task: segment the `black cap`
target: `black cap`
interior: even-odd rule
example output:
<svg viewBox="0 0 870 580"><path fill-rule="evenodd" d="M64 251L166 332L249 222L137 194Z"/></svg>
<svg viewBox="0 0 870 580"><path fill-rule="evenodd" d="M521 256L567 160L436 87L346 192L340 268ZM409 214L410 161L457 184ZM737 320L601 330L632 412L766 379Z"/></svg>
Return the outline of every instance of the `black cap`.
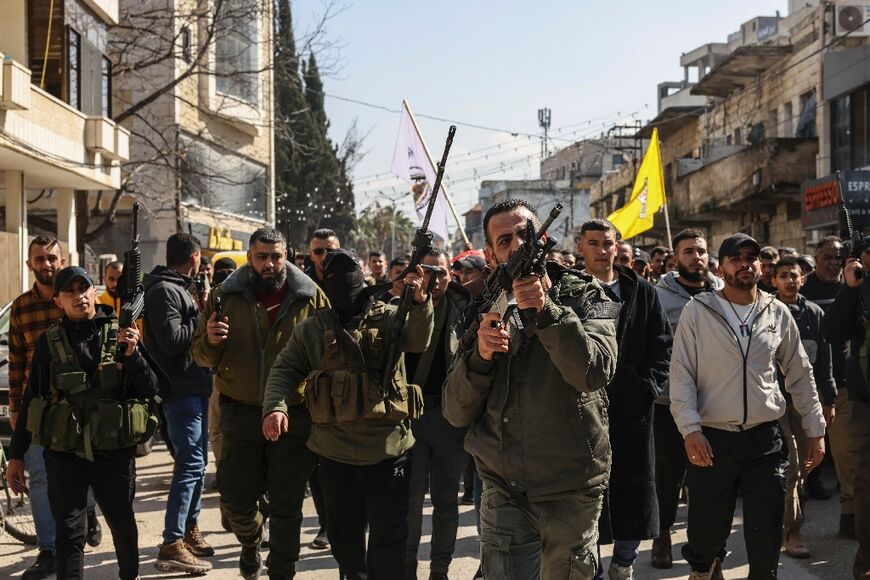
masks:
<svg viewBox="0 0 870 580"><path fill-rule="evenodd" d="M456 261L457 264L464 268L469 268L476 269L482 272L486 269L486 260L481 256L474 254L469 254Z"/></svg>
<svg viewBox="0 0 870 580"><path fill-rule="evenodd" d="M77 266L69 266L59 271L55 277L54 296L58 296L60 292L64 290L77 278L82 278L91 286L95 285L93 280L86 270Z"/></svg>
<svg viewBox="0 0 870 580"><path fill-rule="evenodd" d="M720 261L725 257L733 256L737 254L742 247L751 247L757 254L760 253L761 248L757 241L747 234L741 233L736 233L725 239L720 245L718 255Z"/></svg>
<svg viewBox="0 0 870 580"><path fill-rule="evenodd" d="M645 251L639 248L634 248L633 251L634 261L640 261L647 264L651 264L651 258L649 254Z"/></svg>

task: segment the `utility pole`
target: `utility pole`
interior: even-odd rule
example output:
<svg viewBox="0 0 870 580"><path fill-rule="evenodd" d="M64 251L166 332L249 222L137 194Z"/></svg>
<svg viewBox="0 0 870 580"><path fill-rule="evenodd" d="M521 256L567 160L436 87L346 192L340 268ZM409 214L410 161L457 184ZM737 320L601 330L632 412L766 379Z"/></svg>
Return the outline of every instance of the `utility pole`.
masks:
<svg viewBox="0 0 870 580"><path fill-rule="evenodd" d="M551 109L547 108L538 109L538 117L539 127L541 127L543 131L541 150L542 159L546 159L548 155L548 131L551 125Z"/></svg>

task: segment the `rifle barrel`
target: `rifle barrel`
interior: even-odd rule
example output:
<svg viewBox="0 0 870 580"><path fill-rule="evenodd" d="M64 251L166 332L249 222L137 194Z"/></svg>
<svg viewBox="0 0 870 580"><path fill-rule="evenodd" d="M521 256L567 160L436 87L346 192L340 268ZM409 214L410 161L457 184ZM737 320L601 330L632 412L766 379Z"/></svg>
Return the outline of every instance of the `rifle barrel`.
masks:
<svg viewBox="0 0 870 580"><path fill-rule="evenodd" d="M436 179L431 192L425 216L422 224L421 229L428 230L428 226L433 212L437 195L440 189L449 152L451 148L456 131L456 125L450 125L447 139L443 153L437 167Z"/></svg>

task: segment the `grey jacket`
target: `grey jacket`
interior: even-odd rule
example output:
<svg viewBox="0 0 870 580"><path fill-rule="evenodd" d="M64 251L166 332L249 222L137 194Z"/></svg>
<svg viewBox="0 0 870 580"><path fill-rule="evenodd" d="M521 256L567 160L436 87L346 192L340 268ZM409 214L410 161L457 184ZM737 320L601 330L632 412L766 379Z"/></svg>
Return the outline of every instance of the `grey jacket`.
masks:
<svg viewBox="0 0 870 580"><path fill-rule="evenodd" d="M656 286L656 291L670 323L672 331L675 335L678 323L684 307L694 298L677 280L679 274L675 272L668 272L662 276ZM669 390L669 384L667 380L663 384L663 391L656 400L656 404L670 405ZM708 272L707 278L712 290L719 290L724 286L724 282L718 277Z"/></svg>
<svg viewBox="0 0 870 580"><path fill-rule="evenodd" d="M751 324L751 334L746 357L716 297L721 291L699 294L683 308L673 347L670 371L671 411L683 438L704 426L728 430L740 430L781 418L786 410L786 401L777 382L777 368L783 370L785 390L791 394L794 406L801 415L804 431L808 437L825 436L825 423L813 376L813 368L802 345L799 330L787 306L763 291L759 291L759 306Z"/></svg>

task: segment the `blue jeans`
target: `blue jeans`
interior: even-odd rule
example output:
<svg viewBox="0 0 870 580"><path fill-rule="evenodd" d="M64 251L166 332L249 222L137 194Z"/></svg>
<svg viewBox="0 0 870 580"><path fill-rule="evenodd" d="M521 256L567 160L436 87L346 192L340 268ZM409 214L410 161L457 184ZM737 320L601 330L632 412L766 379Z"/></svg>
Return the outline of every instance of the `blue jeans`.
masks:
<svg viewBox="0 0 870 580"><path fill-rule="evenodd" d="M640 540L614 540L613 547L613 554L611 560L611 565L615 564L620 566L627 567L632 566L637 559ZM604 569L601 564L600 551L599 545L598 555L599 565L594 580L602 580L604 577Z"/></svg>
<svg viewBox="0 0 870 580"><path fill-rule="evenodd" d="M187 530L197 522L200 510L207 460L208 422L208 396L191 395L177 398L171 398L162 402L169 439L175 450L175 464L167 501L163 538L165 544L172 543L184 537Z"/></svg>
<svg viewBox="0 0 870 580"><path fill-rule="evenodd" d="M29 497L37 535L38 547L40 551L46 550L54 552L56 531L55 522L49 502L46 467L43 454L44 448L32 443L24 455L25 466L29 475Z"/></svg>

